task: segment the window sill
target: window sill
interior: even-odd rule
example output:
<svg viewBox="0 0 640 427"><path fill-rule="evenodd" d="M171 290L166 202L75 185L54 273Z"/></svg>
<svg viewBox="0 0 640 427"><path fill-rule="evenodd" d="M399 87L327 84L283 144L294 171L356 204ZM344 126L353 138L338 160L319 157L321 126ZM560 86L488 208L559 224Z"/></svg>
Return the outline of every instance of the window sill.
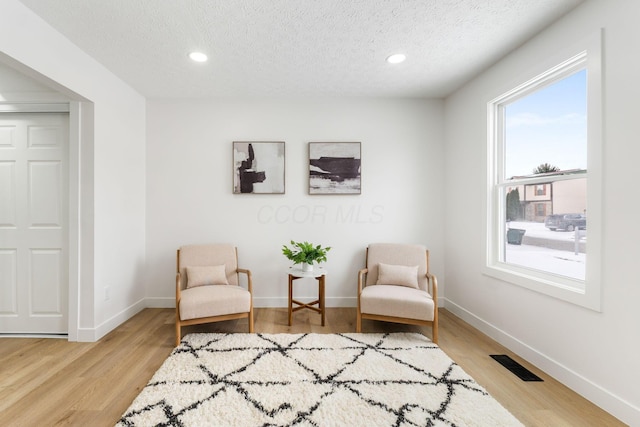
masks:
<svg viewBox="0 0 640 427"><path fill-rule="evenodd" d="M560 276L546 275L534 275L533 271L528 269L503 263L497 263L494 265L489 265L484 268L483 274L510 284L518 286L564 301L599 312L601 311L599 296L592 293L587 292L588 288L584 282Z"/></svg>

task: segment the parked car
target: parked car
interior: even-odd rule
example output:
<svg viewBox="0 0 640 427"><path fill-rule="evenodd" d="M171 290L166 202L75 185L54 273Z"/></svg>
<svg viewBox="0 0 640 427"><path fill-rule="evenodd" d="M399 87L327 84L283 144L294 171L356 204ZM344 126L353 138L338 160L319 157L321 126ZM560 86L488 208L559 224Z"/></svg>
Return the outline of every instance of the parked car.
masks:
<svg viewBox="0 0 640 427"><path fill-rule="evenodd" d="M586 225L587 219L585 215L581 214L573 213L568 214L556 214L547 216L545 223L545 227L546 227L553 231L559 230L574 231L575 228L582 229L586 229Z"/></svg>

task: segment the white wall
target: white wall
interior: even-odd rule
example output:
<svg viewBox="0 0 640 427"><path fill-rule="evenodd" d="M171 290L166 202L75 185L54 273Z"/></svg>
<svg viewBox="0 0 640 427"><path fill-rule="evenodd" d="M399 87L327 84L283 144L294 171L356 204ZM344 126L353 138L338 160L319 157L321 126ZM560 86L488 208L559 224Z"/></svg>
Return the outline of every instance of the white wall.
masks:
<svg viewBox="0 0 640 427"><path fill-rule="evenodd" d="M42 102L46 101L55 102L67 102L70 100L52 89L26 76L14 69L4 65L0 61L0 103L19 102Z"/></svg>
<svg viewBox="0 0 640 427"><path fill-rule="evenodd" d="M144 307L143 271L145 259L144 232L145 208L145 99L47 24L16 0L3 0L0 4L0 60L43 85L63 94L69 99L83 102L86 107L71 113L90 117L77 117L83 128L70 131L81 137L75 172L79 175L80 237L80 270L71 274L80 278L79 289L70 291L78 298L70 303L79 307L73 322L78 328L69 334L80 340L95 340ZM105 286L110 288L111 299L105 302Z"/></svg>
<svg viewBox="0 0 640 427"><path fill-rule="evenodd" d="M147 107L147 292L153 305L173 306L175 290L175 251L181 245L195 243L230 242L238 246L240 266L253 270L255 306L286 307L287 295L286 269L291 265L281 253L281 247L292 239L332 246L326 265L328 272L326 298L328 306L355 306L357 270L364 266L364 250L368 243L381 241L422 243L431 249L434 273L443 274L442 211L443 143L442 102L422 100L326 99L322 100L151 101ZM286 141L286 195L232 195L232 141ZM310 141L356 141L362 143L362 195L308 195L308 145ZM300 290L300 296L313 296L318 287L311 281Z"/></svg>
<svg viewBox="0 0 640 427"><path fill-rule="evenodd" d="M640 292L636 265L640 232L638 191L632 171L637 170L640 148L637 139L640 134L640 84L640 56L631 53L640 38L640 2L630 0L622 1L588 0L584 4L452 95L445 101L446 135L446 241L445 246L447 290L446 306L488 334L629 424L640 425L640 394L637 389L640 378L640 311L638 307ZM515 86L542 62L583 37L594 33L603 27L604 84L603 220L602 275L603 279L602 312L595 312L482 275L485 238L483 234L485 226L487 102Z"/></svg>

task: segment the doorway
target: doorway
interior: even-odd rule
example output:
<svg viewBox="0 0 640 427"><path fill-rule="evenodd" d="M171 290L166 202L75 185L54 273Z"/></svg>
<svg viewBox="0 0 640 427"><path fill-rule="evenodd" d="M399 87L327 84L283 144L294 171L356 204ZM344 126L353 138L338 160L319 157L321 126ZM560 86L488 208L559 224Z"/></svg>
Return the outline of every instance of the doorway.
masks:
<svg viewBox="0 0 640 427"><path fill-rule="evenodd" d="M0 113L0 334L67 334L69 329L69 125L69 113Z"/></svg>

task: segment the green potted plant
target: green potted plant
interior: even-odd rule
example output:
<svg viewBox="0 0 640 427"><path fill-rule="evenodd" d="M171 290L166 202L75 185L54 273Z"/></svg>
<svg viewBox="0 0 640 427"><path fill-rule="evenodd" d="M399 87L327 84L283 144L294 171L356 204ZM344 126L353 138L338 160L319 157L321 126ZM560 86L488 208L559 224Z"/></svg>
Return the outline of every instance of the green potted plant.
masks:
<svg viewBox="0 0 640 427"><path fill-rule="evenodd" d="M314 245L308 242L296 242L291 240L291 249L284 244L282 248L282 253L290 260L294 262L294 265L298 264L302 264L303 271L312 271L314 262L318 263L327 261L327 253L332 247L326 247L324 248L320 245Z"/></svg>

